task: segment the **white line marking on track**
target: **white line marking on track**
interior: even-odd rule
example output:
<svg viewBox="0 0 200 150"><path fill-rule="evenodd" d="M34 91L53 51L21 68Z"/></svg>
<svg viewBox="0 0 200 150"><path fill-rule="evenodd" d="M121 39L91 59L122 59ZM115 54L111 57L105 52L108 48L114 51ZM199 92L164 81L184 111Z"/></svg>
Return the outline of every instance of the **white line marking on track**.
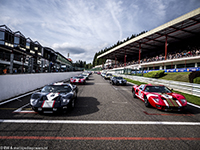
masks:
<svg viewBox="0 0 200 150"><path fill-rule="evenodd" d="M30 103L27 104L14 111L14 113L21 112L23 108L29 105Z"/></svg>
<svg viewBox="0 0 200 150"><path fill-rule="evenodd" d="M130 89L124 88L124 87L119 90L121 90L128 91L126 90L130 91Z"/></svg>
<svg viewBox="0 0 200 150"><path fill-rule="evenodd" d="M114 86L111 86L116 90L117 90L119 89Z"/></svg>
<svg viewBox="0 0 200 150"><path fill-rule="evenodd" d="M187 104L200 109L200 106L187 102Z"/></svg>
<svg viewBox="0 0 200 150"><path fill-rule="evenodd" d="M0 105L2 105L9 102L13 101L26 96L31 94L39 90L34 90L36 91L33 91L29 93L27 93L25 94L14 98L0 103Z"/></svg>
<svg viewBox="0 0 200 150"><path fill-rule="evenodd" d="M102 85L107 85L107 83L95 83L93 84Z"/></svg>
<svg viewBox="0 0 200 150"><path fill-rule="evenodd" d="M176 122L158 121L95 121L77 120L28 120L24 119L12 120L6 119L2 119L1 118L0 123L48 123L46 124L50 123L53 124L51 123L57 124L55 123L68 124L111 124L116 125L114 124L123 125L180 125L195 126L200 126L200 122Z"/></svg>
<svg viewBox="0 0 200 150"><path fill-rule="evenodd" d="M118 87L120 88L113 86L112 86L115 90L119 90L123 91L130 90L123 87Z"/></svg>
<svg viewBox="0 0 200 150"><path fill-rule="evenodd" d="M32 110L23 110L18 112L12 112L15 113L38 113Z"/></svg>

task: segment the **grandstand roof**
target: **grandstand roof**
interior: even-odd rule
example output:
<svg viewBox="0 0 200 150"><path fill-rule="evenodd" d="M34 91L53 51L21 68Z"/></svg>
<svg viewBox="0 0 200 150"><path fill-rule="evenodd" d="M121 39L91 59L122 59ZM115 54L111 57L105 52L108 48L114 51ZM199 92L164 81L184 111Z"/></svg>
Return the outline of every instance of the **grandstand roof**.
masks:
<svg viewBox="0 0 200 150"><path fill-rule="evenodd" d="M125 54L129 56L134 56L139 54L139 46L141 43L141 47L142 53L148 52L146 53L151 53L152 50L161 48L162 49L164 53L165 48L166 34L167 36L167 43L173 43L183 41L187 39L192 37L199 36L200 34L200 8L197 9L192 11L184 15L164 24L156 28L145 33L125 42L125 43L121 44L118 46L98 56L97 58L115 59L115 57L119 60L124 58Z"/></svg>

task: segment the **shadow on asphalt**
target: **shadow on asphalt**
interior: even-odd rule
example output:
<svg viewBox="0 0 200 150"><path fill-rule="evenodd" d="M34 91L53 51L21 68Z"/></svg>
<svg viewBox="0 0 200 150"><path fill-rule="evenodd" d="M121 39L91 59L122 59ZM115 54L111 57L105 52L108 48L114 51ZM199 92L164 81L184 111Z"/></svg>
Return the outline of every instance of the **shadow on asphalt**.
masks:
<svg viewBox="0 0 200 150"><path fill-rule="evenodd" d="M96 98L92 97L77 97L77 99L75 103L75 107L71 110L65 111L67 112L59 113L48 114L44 114L42 113L37 115L46 116L51 116L62 117L67 116L65 117L76 116L80 116L94 113L99 111L98 106L99 105L100 105L99 101Z"/></svg>
<svg viewBox="0 0 200 150"><path fill-rule="evenodd" d="M65 114L63 115L70 116L78 116L90 114L94 113L99 111L98 106L99 104L100 106L100 103L96 98L92 97L78 97L76 102L75 105L74 109L72 111L68 112Z"/></svg>
<svg viewBox="0 0 200 150"><path fill-rule="evenodd" d="M192 114L200 114L200 109L189 105L187 105L186 109L183 111L191 113Z"/></svg>
<svg viewBox="0 0 200 150"><path fill-rule="evenodd" d="M85 86L86 84L86 86L89 85L94 85L94 82L86 82Z"/></svg>

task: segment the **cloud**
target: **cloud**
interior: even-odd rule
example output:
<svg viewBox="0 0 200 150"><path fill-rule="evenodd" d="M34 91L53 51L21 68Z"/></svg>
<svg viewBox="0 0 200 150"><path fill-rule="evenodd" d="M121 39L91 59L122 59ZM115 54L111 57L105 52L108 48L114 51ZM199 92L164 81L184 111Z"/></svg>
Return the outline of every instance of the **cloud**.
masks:
<svg viewBox="0 0 200 150"><path fill-rule="evenodd" d="M122 9L120 5L122 4L122 1L116 2L112 1L108 1L107 8L108 6L108 10L110 10L110 12L114 21L117 26L119 30L119 39L122 39L122 29L119 21L117 17L118 16L119 16L122 11Z"/></svg>
<svg viewBox="0 0 200 150"><path fill-rule="evenodd" d="M200 0L194 0L183 1L177 0L128 0L124 1L120 0L86 0L88 1L80 0L41 0L0 0L0 7L1 13L0 22L8 26L12 31L19 31L24 35L31 38L34 41L38 41L45 47L50 47L67 57L67 54L70 53L70 57L73 61L82 60L88 63L92 61L95 54L106 47L116 44L120 40L125 39L133 34L137 34L143 31L151 30L152 29L199 7L200 5Z"/></svg>
<svg viewBox="0 0 200 150"><path fill-rule="evenodd" d="M60 45L60 44L55 43L54 45L53 43L53 47L52 45L53 49L55 49L57 51L66 53L77 54L81 54L86 52L86 50L80 47L70 45L69 43L64 43Z"/></svg>

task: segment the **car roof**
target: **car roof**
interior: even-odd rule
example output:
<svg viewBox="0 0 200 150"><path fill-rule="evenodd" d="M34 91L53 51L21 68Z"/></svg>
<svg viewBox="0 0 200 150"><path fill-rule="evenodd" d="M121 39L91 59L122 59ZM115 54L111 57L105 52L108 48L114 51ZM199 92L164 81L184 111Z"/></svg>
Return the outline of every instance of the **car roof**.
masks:
<svg viewBox="0 0 200 150"><path fill-rule="evenodd" d="M84 78L84 76L82 75L78 75L71 78L80 78L80 77Z"/></svg>
<svg viewBox="0 0 200 150"><path fill-rule="evenodd" d="M146 86L164 86L164 85L152 84L146 84Z"/></svg>
<svg viewBox="0 0 200 150"><path fill-rule="evenodd" d="M73 85L69 83L63 82L54 82L56 83L52 83L44 86L44 87L50 85L57 86L61 85L59 86L65 85L70 86L68 87L75 88L76 86L77 85Z"/></svg>
<svg viewBox="0 0 200 150"><path fill-rule="evenodd" d="M57 83L51 83L47 85L69 85L69 83L59 82L55 82Z"/></svg>

